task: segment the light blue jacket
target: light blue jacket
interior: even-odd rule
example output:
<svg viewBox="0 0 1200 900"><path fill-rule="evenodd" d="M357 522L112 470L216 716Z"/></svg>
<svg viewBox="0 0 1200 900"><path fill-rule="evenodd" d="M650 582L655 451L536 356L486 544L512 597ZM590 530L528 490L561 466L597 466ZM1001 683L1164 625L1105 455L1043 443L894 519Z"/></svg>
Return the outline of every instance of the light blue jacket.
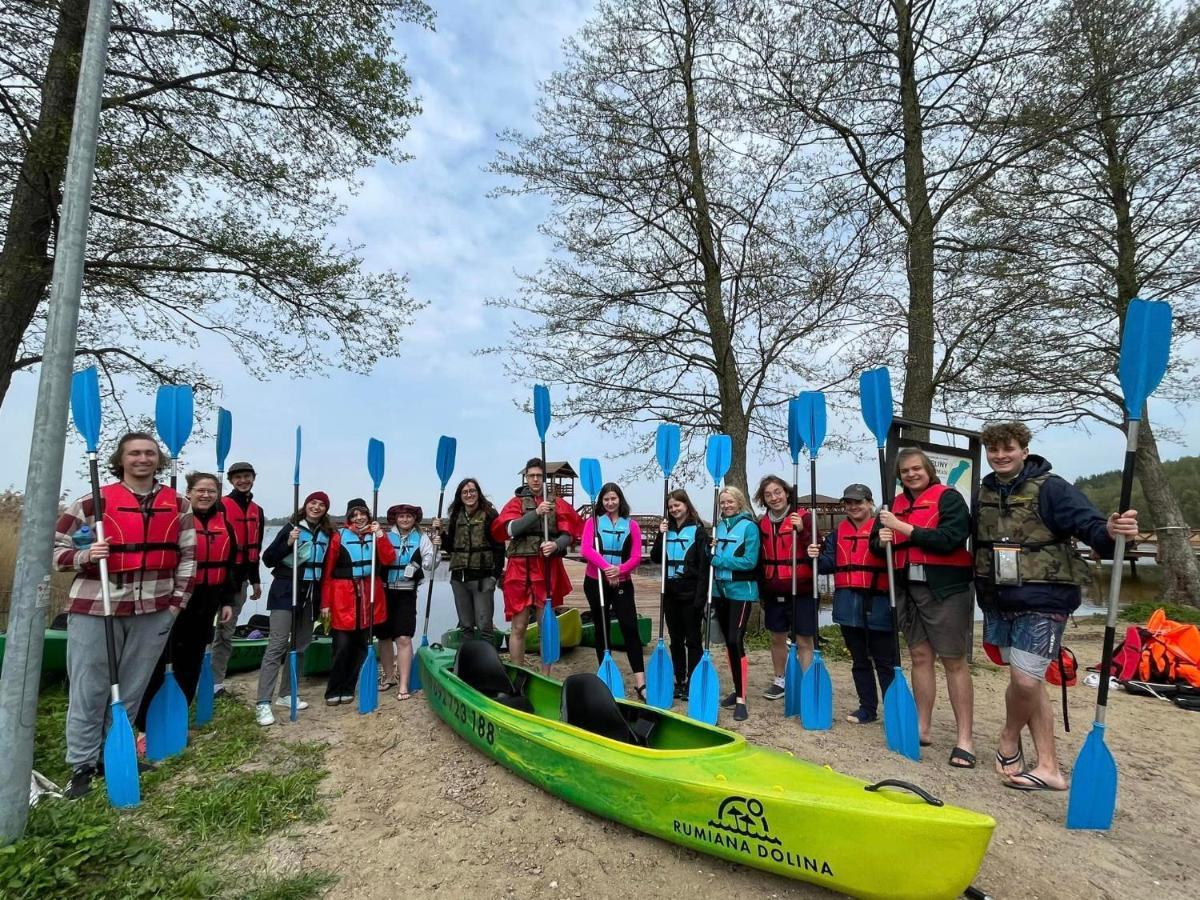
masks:
<svg viewBox="0 0 1200 900"><path fill-rule="evenodd" d="M716 544L712 561L714 572L713 596L725 598L732 601L751 602L759 598L757 579L761 542L759 526L753 518L743 512L732 517L720 519L715 530Z"/></svg>

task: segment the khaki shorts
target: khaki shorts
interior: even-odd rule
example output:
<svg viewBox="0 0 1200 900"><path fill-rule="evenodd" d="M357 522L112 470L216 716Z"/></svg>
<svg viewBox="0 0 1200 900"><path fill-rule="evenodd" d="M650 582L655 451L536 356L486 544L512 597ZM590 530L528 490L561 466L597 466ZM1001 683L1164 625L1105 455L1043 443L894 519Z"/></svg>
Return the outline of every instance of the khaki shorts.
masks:
<svg viewBox="0 0 1200 900"><path fill-rule="evenodd" d="M924 583L910 583L898 598L897 613L899 625L910 647L926 642L930 643L936 656L950 658L966 657L974 610L973 586L967 585L960 591L942 598L936 597Z"/></svg>

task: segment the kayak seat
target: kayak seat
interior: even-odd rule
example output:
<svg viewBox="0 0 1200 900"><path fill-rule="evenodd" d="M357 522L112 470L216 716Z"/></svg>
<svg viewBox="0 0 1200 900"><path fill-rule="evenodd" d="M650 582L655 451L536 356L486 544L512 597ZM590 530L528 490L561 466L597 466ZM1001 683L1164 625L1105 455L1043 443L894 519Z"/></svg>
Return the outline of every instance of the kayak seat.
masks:
<svg viewBox="0 0 1200 900"><path fill-rule="evenodd" d="M471 639L463 642L457 651L453 670L455 675L485 696L504 705L530 713L534 712L532 705L528 699L511 681L497 650L491 642L479 639Z"/></svg>
<svg viewBox="0 0 1200 900"><path fill-rule="evenodd" d="M565 723L616 741L636 745L645 745L646 741L633 730L605 683L594 673L577 673L569 676L563 681L560 710L560 719Z"/></svg>

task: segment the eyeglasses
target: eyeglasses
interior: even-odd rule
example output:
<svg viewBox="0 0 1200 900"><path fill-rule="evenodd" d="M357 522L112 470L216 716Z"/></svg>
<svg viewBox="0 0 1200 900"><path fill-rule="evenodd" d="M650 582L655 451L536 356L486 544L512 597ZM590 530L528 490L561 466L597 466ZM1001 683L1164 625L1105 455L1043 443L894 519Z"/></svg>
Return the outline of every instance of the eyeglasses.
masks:
<svg viewBox="0 0 1200 900"><path fill-rule="evenodd" d="M193 488L191 493L198 495L206 495L210 496L215 495L219 492L215 489L197 488Z"/></svg>

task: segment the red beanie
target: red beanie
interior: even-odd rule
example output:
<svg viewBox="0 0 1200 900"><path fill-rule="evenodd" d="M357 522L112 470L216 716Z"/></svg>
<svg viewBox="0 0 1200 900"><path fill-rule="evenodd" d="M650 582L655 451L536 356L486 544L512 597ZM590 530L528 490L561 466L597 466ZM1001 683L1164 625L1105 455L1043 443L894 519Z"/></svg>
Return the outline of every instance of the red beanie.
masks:
<svg viewBox="0 0 1200 900"><path fill-rule="evenodd" d="M322 491L314 491L307 496L304 501L303 506L307 506L310 501L317 500L323 502L328 510L331 504L328 494Z"/></svg>

